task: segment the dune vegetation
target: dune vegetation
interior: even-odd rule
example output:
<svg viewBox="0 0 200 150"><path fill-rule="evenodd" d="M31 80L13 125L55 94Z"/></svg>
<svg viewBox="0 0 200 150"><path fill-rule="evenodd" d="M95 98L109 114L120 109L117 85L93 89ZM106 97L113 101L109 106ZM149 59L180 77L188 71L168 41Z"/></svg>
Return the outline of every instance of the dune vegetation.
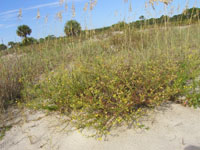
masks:
<svg viewBox="0 0 200 150"><path fill-rule="evenodd" d="M144 127L137 121L149 110L169 101L189 106L196 107L200 107L200 92L199 88L200 84L200 33L199 14L191 15L191 8L189 18L177 16L178 20L162 17L163 20L158 23L156 18L151 19L153 23L141 17L140 21L132 23L121 22L110 27L96 30L83 30L65 37L58 37L48 38L41 41L26 45L18 45L6 50L0 52L0 109L4 110L11 105L16 104L20 107L26 107L34 109L45 109L51 111L57 111L68 116L70 122L79 130L87 128L96 130L95 135L102 135L109 134L109 130L114 127L124 124L128 125L132 124L139 127Z"/></svg>

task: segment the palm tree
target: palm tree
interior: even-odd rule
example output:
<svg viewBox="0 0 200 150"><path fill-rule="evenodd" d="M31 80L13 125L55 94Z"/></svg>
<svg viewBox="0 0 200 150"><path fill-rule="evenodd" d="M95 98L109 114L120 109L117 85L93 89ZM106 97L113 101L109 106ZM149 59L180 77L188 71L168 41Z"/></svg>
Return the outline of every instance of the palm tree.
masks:
<svg viewBox="0 0 200 150"><path fill-rule="evenodd" d="M18 26L18 28L16 32L18 36L19 36L25 39L27 38L27 35L30 35L32 31L29 26L25 25L20 25L22 26Z"/></svg>
<svg viewBox="0 0 200 150"><path fill-rule="evenodd" d="M64 31L67 36L76 36L81 32L81 28L80 24L76 21L75 20L71 20L67 22L65 26Z"/></svg>

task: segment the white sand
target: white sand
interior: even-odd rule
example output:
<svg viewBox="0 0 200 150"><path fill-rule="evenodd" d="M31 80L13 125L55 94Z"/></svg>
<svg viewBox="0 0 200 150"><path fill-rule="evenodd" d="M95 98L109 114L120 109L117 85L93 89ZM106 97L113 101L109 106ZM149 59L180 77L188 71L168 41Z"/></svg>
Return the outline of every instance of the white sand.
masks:
<svg viewBox="0 0 200 150"><path fill-rule="evenodd" d="M52 115L45 116L45 114L41 112L28 113L26 119L17 119L20 120L27 120L24 122L18 123L16 120L16 123L10 131L6 132L6 134L2 141L0 141L0 150L200 150L200 109L196 109L186 107L176 104L170 104L170 105L160 110L158 110L151 114L151 118L143 122L150 128L149 130L135 129L119 128L111 133L106 141L99 141L93 138L88 138L84 136L80 133L76 131L72 131L69 127L64 128L63 121L65 120L64 116ZM63 118L62 120L58 118Z"/></svg>

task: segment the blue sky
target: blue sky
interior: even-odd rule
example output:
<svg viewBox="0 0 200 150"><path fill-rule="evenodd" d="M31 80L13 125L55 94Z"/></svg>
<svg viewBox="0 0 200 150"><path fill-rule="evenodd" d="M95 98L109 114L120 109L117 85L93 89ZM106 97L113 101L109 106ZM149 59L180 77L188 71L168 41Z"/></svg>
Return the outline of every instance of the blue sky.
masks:
<svg viewBox="0 0 200 150"><path fill-rule="evenodd" d="M64 24L69 20L74 19L81 23L82 28L97 28L111 25L120 21L124 20L128 22L138 20L139 16L143 15L147 18L152 17L158 17L163 14L173 15L174 14L181 13L185 8L188 5L189 8L195 6L200 8L200 0L175 0L165 9L164 5L160 3L155 5L155 9L154 11L150 5L145 9L145 3L148 0L130 0L126 3L122 0L98 0L96 5L92 11L83 12L84 5L91 0L62 0L65 2L60 6L60 0L0 0L0 43L6 44L10 41L14 41L16 42L21 40L16 34L17 26L24 24L28 25L32 30L31 36L38 39L38 38L47 36L48 35L64 36ZM72 13L71 8L73 3L75 7L76 17L72 18ZM58 12L61 12L62 16L62 21L55 17ZM20 19L17 17L21 8L22 12L22 18ZM36 19L38 8L40 13L40 18ZM130 4L132 8L132 12L129 12ZM67 4L68 8L66 11L65 4Z"/></svg>

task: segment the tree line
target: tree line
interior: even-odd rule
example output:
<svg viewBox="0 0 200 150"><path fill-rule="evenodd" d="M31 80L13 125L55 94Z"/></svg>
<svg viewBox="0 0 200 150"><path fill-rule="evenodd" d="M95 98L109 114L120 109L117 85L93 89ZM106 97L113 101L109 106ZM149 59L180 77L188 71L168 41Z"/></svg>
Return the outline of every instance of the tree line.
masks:
<svg viewBox="0 0 200 150"><path fill-rule="evenodd" d="M200 17L200 8L196 8L195 7L188 9L184 10L181 14L175 15L171 17L167 16L168 15L163 15L159 18L154 18L146 19L143 15L139 17L139 20L132 22L128 24L127 23L123 21L108 27L98 28L100 29L95 29L94 28L95 32L100 32L104 31L109 30L112 28L117 29L115 30L120 29L120 30L125 28L128 26L131 28L139 28L145 25L153 25L155 24L163 26L166 22L171 24L178 25L186 25L189 23L194 23L199 21ZM28 37L32 32L32 30L26 25L22 25L18 27L16 32L18 36L22 37L22 42L8 42L8 46L11 48L18 46L24 46L36 43L40 43L46 41L44 40L49 40L57 38L53 35L50 35L44 38L39 38L41 39L37 40L32 37ZM81 29L80 23L74 20L70 20L65 24L64 31L67 37L74 36L78 36L81 32L85 33ZM0 50L4 50L8 48L5 44L0 44Z"/></svg>
<svg viewBox="0 0 200 150"><path fill-rule="evenodd" d="M57 38L53 35L48 35L48 36L44 38L39 38L41 39L37 40L36 39L32 37L27 37L32 34L32 30L29 26L25 25L21 25L17 27L16 33L17 35L22 38L22 42L14 42L12 41L8 42L8 46L11 48L13 48L17 46L26 46L31 44L44 42L46 40L51 40ZM70 20L65 24L64 31L66 35L66 36L70 37L73 36L77 36L79 35L81 31L81 27L80 23L74 20ZM4 44L0 44L0 51L8 49L8 47Z"/></svg>

